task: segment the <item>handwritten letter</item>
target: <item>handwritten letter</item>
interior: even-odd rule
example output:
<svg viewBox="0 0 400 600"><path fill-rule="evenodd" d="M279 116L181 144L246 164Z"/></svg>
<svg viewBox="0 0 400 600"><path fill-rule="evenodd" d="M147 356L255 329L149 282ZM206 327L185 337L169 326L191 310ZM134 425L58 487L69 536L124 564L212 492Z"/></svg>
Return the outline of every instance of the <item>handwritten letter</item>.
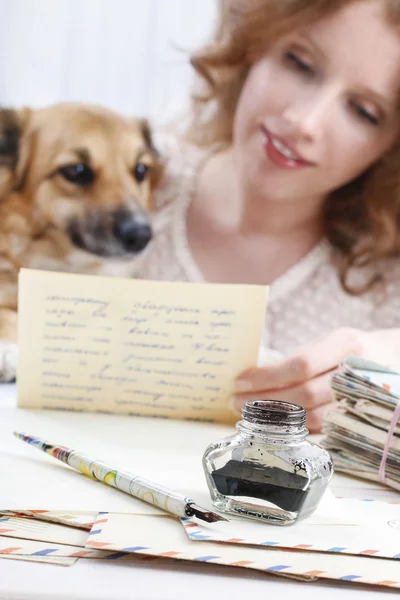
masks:
<svg viewBox="0 0 400 600"><path fill-rule="evenodd" d="M158 282L56 273L22 269L19 278L19 358L17 379L19 407L96 411L152 416L228 422L234 419L227 407L234 379L242 370L255 365L266 306L266 288L261 286Z"/></svg>

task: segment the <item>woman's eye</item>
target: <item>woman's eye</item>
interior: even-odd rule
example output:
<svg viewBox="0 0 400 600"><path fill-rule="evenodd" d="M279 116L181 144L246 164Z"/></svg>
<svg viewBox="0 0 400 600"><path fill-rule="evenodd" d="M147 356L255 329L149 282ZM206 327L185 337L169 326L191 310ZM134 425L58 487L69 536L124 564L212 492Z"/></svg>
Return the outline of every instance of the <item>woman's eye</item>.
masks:
<svg viewBox="0 0 400 600"><path fill-rule="evenodd" d="M315 71L313 67L308 63L299 57L296 53L292 52L287 52L286 58L290 65L294 67L295 69L308 75L314 75Z"/></svg>
<svg viewBox="0 0 400 600"><path fill-rule="evenodd" d="M380 121L379 117L375 114L369 110L364 107L363 105L353 101L352 106L356 113L358 117L359 117L364 120L373 125L379 125Z"/></svg>

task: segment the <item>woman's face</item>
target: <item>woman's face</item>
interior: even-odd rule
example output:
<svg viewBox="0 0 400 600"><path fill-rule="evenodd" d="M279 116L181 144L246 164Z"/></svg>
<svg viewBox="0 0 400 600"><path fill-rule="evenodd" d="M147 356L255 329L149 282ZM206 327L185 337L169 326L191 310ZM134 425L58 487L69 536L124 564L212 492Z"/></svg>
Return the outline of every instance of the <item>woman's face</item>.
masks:
<svg viewBox="0 0 400 600"><path fill-rule="evenodd" d="M388 150L399 137L400 121L398 100L400 96L400 32L386 23L381 1L369 0L351 4L331 17L284 37L274 44L265 55L252 66L240 97L234 123L234 152L240 178L250 187L267 190L268 198L291 201L303 198L316 198L319 202L329 193L358 176Z"/></svg>

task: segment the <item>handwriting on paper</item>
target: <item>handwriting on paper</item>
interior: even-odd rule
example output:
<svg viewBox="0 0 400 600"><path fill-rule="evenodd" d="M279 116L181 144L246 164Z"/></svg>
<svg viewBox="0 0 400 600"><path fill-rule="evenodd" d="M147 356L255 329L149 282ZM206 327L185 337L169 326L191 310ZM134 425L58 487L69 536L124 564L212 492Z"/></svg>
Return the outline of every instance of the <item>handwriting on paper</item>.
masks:
<svg viewBox="0 0 400 600"><path fill-rule="evenodd" d="M242 370L256 364L260 336L265 312L266 292L265 287L153 282L22 270L20 274L18 400L20 406L116 412L154 416L226 421L228 399L231 393L233 379Z"/></svg>

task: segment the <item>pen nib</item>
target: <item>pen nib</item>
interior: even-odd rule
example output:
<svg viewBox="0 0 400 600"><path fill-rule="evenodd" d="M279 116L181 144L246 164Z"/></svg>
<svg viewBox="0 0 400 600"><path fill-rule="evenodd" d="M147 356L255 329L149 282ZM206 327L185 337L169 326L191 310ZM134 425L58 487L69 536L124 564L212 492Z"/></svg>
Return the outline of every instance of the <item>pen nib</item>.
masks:
<svg viewBox="0 0 400 600"><path fill-rule="evenodd" d="M197 505L193 503L189 503L187 507L186 513L188 517L194 516L200 519L209 523L220 521L227 521L229 520L215 513L202 508Z"/></svg>

